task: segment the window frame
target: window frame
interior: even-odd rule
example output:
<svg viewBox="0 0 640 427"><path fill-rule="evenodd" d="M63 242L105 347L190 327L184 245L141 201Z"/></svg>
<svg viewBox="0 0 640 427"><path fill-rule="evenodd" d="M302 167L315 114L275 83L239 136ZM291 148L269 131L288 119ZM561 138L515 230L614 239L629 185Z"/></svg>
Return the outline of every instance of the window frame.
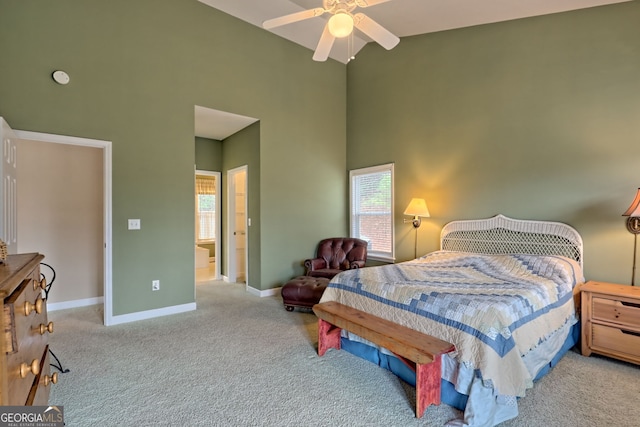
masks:
<svg viewBox="0 0 640 427"><path fill-rule="evenodd" d="M218 253L218 236L220 236L220 215L219 211L220 205L220 173L208 171L196 170L194 183L195 187L195 210L194 214L195 216L194 220L195 242L196 245L201 244L205 245L208 244L214 244L216 247L216 253ZM209 239L199 239L199 195L197 187L197 178L213 179L215 183L214 204L214 216L213 220L214 222L213 231L214 237Z"/></svg>
<svg viewBox="0 0 640 427"><path fill-rule="evenodd" d="M201 194L196 194L196 244L209 244L214 243L217 237L216 235L217 225L217 213L215 209L217 206L217 195L204 195L207 196L213 197L214 211L206 211L200 210L200 196L204 196ZM200 215L203 215L204 212L209 213L212 217L213 227L211 227L213 235L213 237L201 239L199 235L201 231L199 226L200 224Z"/></svg>
<svg viewBox="0 0 640 427"><path fill-rule="evenodd" d="M388 163L386 164L349 170L349 224L350 236L356 238L362 238L359 230L358 230L356 217L362 215L356 211L357 207L356 205L359 200L356 200L355 180L363 176L384 173L389 173L391 178L390 189L390 204L388 207L390 215L389 222L390 237L391 246L389 251L375 251L368 247L367 250L367 258L370 259L391 262L395 262L395 219L394 208L395 204L394 173L394 163Z"/></svg>

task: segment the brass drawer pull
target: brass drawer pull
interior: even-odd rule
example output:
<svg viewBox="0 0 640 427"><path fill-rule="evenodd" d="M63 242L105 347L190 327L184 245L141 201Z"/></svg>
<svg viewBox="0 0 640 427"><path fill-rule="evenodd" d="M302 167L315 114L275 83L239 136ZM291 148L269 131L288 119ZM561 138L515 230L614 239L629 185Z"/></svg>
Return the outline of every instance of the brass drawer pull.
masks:
<svg viewBox="0 0 640 427"><path fill-rule="evenodd" d="M46 290L47 283L45 278L43 278L38 282L37 280L33 280L33 290L37 290L39 288L43 289L41 290Z"/></svg>
<svg viewBox="0 0 640 427"><path fill-rule="evenodd" d="M31 313L31 312L35 310L37 314L41 314L43 311L44 304L44 300L42 298L38 297L35 303L36 304L31 303L28 301L25 302L24 307L24 315L28 317Z"/></svg>
<svg viewBox="0 0 640 427"><path fill-rule="evenodd" d="M30 365L27 364L23 362L20 366L20 377L22 378L26 378L27 374L31 371L34 375L38 375L40 371L40 367L39 360L34 358Z"/></svg>
<svg viewBox="0 0 640 427"><path fill-rule="evenodd" d="M38 328L39 333L43 336L45 332L53 333L54 329L54 325L52 321L51 321L46 325L44 324L40 324Z"/></svg>
<svg viewBox="0 0 640 427"><path fill-rule="evenodd" d="M58 378L58 373L53 373L51 376L45 375L43 380L43 384L46 388L49 384L57 384Z"/></svg>

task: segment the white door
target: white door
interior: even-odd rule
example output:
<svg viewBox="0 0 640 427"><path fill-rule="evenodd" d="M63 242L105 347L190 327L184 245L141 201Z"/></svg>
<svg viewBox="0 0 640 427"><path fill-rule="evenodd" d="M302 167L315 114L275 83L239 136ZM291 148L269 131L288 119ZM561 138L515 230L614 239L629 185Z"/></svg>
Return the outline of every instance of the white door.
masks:
<svg viewBox="0 0 640 427"><path fill-rule="evenodd" d="M248 238L247 227L247 166L243 166L238 168L228 171L227 178L228 217L228 258L227 269L229 281L236 282L245 282L248 286L247 257L247 242Z"/></svg>
<svg viewBox="0 0 640 427"><path fill-rule="evenodd" d="M0 165L0 173L2 180L0 187L0 198L2 205L0 215L0 238L7 246L7 251L10 255L17 253L17 162L17 153L18 139L6 121L0 116L0 141L2 141L2 162Z"/></svg>

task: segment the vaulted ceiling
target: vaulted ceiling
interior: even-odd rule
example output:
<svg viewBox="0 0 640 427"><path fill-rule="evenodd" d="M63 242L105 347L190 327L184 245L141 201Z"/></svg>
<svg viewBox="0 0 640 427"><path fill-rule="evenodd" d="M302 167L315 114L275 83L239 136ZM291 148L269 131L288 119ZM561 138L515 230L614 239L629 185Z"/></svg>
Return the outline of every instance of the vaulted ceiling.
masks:
<svg viewBox="0 0 640 427"><path fill-rule="evenodd" d="M630 1L625 0L413 0L392 0L359 10L400 38L415 35L536 16ZM323 0L197 0L203 3L261 28L264 21L289 14L323 6ZM196 107L196 135L221 140L258 120L200 107ZM310 62L329 15L325 14L321 16L274 28L268 31L310 49L309 56ZM346 64L350 56L356 53L372 40L362 33L356 30L349 48L346 39L337 39L328 57Z"/></svg>
<svg viewBox="0 0 640 427"><path fill-rule="evenodd" d="M364 9L358 9L400 38L415 35L535 16L624 2L628 0L434 0L392 0ZM261 28L263 21L304 10L323 7L323 0L199 0L199 1ZM269 31L308 48L313 51L317 45L327 19L331 16L325 15L275 28ZM346 64L349 57L346 40L337 39L329 57ZM372 40L357 30L354 35L353 45L356 52Z"/></svg>

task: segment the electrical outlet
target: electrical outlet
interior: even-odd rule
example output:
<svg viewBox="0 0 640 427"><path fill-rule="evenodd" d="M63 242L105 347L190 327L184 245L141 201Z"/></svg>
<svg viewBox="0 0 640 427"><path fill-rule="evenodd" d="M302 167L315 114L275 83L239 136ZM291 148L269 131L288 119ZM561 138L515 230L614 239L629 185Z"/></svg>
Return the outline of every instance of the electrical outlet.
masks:
<svg viewBox="0 0 640 427"><path fill-rule="evenodd" d="M139 230L141 227L141 223L140 219L129 219L128 222L128 229L131 230Z"/></svg>
<svg viewBox="0 0 640 427"><path fill-rule="evenodd" d="M160 281L158 280L153 280L152 283L152 290L155 291L159 290L160 288Z"/></svg>

